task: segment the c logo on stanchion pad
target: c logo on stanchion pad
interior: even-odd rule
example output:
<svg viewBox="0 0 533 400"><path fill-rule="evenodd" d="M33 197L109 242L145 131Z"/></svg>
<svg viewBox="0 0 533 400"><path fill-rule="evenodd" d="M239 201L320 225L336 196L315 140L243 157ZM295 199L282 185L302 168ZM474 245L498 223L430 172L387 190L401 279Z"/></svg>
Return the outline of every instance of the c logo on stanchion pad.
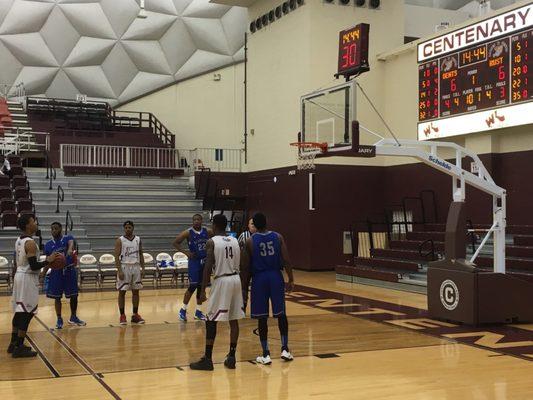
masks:
<svg viewBox="0 0 533 400"><path fill-rule="evenodd" d="M448 310L452 311L458 306L459 302L459 291L457 285L451 280L446 280L441 283L440 289L440 297L442 305Z"/></svg>

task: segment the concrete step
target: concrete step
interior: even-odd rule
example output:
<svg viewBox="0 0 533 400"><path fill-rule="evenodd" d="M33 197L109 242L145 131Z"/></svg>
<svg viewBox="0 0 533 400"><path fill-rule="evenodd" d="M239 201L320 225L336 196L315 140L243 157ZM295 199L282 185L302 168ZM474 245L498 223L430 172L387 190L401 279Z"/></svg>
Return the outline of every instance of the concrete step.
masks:
<svg viewBox="0 0 533 400"><path fill-rule="evenodd" d="M337 275L345 275L377 280L389 282L398 282L401 276L398 272L380 269L375 269L364 266L357 265L353 266L348 266L340 265L335 267L335 271Z"/></svg>
<svg viewBox="0 0 533 400"><path fill-rule="evenodd" d="M506 256L510 257L527 258L533 258L533 246L506 246Z"/></svg>
<svg viewBox="0 0 533 400"><path fill-rule="evenodd" d="M418 271L420 268L417 262L395 260L379 258L363 258L359 257L354 260L356 265L378 268L383 268L391 270L406 271Z"/></svg>
<svg viewBox="0 0 533 400"><path fill-rule="evenodd" d="M444 240L444 232L435 232L419 231L416 231L412 232L408 232L406 235L407 240L421 241L425 241L426 240L431 239L435 241L443 242Z"/></svg>
<svg viewBox="0 0 533 400"><path fill-rule="evenodd" d="M533 246L533 235L531 236L518 235L514 237L514 244L518 246Z"/></svg>
<svg viewBox="0 0 533 400"><path fill-rule="evenodd" d="M80 200L101 200L116 199L120 200L125 199L132 199L137 201L157 199L159 201L191 200L191 196L194 197L194 193L189 190L177 189L179 190L168 190L164 191L160 190L156 190L152 191L148 190L140 191L142 190L128 191L124 193L109 192L95 193L94 190L83 190L69 188L72 192L73 197Z"/></svg>
<svg viewBox="0 0 533 400"><path fill-rule="evenodd" d="M393 249L374 249L370 251L372 257L384 258L388 258L400 260L408 260L422 262L429 262L429 257L424 257L420 255L418 251L407 250ZM430 249L424 249L422 253L426 253Z"/></svg>
<svg viewBox="0 0 533 400"><path fill-rule="evenodd" d="M533 259L529 259L515 258L506 257L506 269L513 270L533 271ZM489 268L493 268L493 257L479 257L475 260L475 264L481 267Z"/></svg>
<svg viewBox="0 0 533 400"><path fill-rule="evenodd" d="M389 245L394 249L400 249L413 250L418 251L419 248L423 241L409 240L400 240L396 241L391 241ZM444 242L434 242L435 250L441 252L439 251L444 251ZM430 244L428 243L423 246L424 251L430 248Z"/></svg>
<svg viewBox="0 0 533 400"><path fill-rule="evenodd" d="M170 224L183 219L188 220L190 224L192 217L192 211L188 211L174 212L170 214L165 212L147 211L137 212L133 214L130 212L102 212L98 213L90 212L78 212L84 222L118 221L124 221L131 219L135 222L162 222L166 221Z"/></svg>

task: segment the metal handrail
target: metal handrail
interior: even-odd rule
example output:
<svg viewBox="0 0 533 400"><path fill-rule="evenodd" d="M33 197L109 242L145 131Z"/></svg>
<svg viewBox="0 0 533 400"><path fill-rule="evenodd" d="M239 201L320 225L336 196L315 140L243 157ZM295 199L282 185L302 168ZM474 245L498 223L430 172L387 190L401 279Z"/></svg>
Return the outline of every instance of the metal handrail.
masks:
<svg viewBox="0 0 533 400"><path fill-rule="evenodd" d="M60 213L59 203L64 201L64 191L60 184L59 186L58 184L57 191L57 202L56 213Z"/></svg>
<svg viewBox="0 0 533 400"><path fill-rule="evenodd" d="M435 247L433 239L428 239L423 242L419 244L419 246L418 250L419 254L423 259L427 259L427 257L431 255L431 261L435 261L436 259ZM424 254L423 255L422 250L426 243L430 243L430 249L428 253Z"/></svg>
<svg viewBox="0 0 533 400"><path fill-rule="evenodd" d="M471 240L471 242L470 244L472 248L472 252L474 252L476 251L477 239L472 220L468 219L466 222L467 228L467 235L470 236Z"/></svg>
<svg viewBox="0 0 533 400"><path fill-rule="evenodd" d="M45 153L46 157L46 175L45 179L49 180L49 190L52 190L53 185L53 181L57 178L56 170L55 169L52 165L50 161L49 153L47 152Z"/></svg>
<svg viewBox="0 0 533 400"><path fill-rule="evenodd" d="M66 213L65 230L65 235L69 232L67 231L72 231L74 226L73 220L69 210L68 209Z"/></svg>

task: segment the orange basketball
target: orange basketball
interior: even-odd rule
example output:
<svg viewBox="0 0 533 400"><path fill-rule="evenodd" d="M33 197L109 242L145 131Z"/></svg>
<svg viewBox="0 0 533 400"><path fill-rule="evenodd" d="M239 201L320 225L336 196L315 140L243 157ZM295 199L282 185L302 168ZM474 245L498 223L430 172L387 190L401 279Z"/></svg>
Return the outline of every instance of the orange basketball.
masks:
<svg viewBox="0 0 533 400"><path fill-rule="evenodd" d="M65 256L61 253L58 253L58 255L56 259L52 262L47 265L52 269L56 270L64 268L66 265L66 260Z"/></svg>

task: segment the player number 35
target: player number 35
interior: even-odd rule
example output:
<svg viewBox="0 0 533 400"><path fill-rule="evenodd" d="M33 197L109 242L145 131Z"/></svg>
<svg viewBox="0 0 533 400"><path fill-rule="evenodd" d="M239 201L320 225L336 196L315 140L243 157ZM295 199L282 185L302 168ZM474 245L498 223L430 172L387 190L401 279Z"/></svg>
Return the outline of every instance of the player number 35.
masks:
<svg viewBox="0 0 533 400"><path fill-rule="evenodd" d="M259 243L260 251L260 256L262 256L264 257L268 255L270 256L275 254L275 250L272 241L270 241L266 243Z"/></svg>

